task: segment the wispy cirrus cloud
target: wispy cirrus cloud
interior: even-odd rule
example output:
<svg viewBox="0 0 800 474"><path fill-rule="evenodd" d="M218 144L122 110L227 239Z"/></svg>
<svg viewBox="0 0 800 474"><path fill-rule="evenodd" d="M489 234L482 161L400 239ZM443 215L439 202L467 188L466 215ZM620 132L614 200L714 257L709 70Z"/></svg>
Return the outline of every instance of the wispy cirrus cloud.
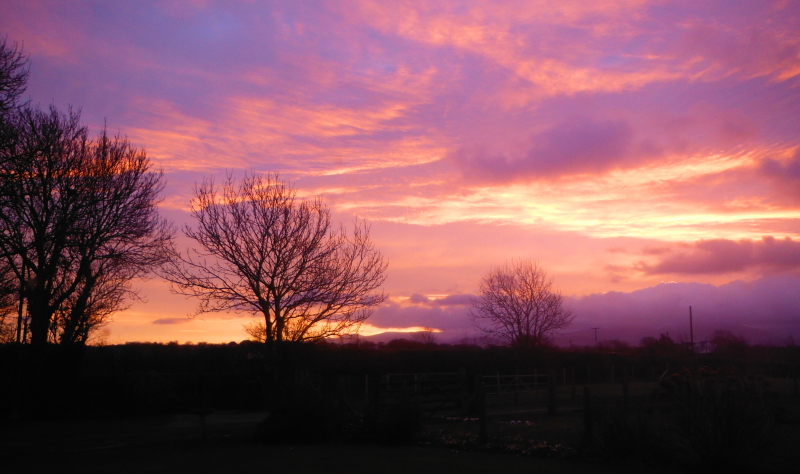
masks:
<svg viewBox="0 0 800 474"><path fill-rule="evenodd" d="M183 318L160 318L152 321L152 324L161 325L167 325L184 324L190 322L192 319L185 317Z"/></svg>

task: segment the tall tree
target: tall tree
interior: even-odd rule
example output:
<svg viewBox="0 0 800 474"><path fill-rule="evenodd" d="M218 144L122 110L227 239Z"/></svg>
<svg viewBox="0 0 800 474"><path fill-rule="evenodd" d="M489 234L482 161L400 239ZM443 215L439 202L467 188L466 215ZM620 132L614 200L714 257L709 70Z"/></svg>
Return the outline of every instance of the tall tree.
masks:
<svg viewBox="0 0 800 474"><path fill-rule="evenodd" d="M270 347L274 342L314 340L355 331L375 307L385 300L385 294L375 292L384 281L387 264L370 240L368 226L357 223L351 235L341 226L332 228L330 211L320 199L296 200L296 190L273 174L263 175L251 173L238 183L229 176L220 193L212 179L206 179L195 191L191 212L197 223L196 227L185 226L184 234L198 244L184 255L177 254L162 276L171 281L175 292L200 298L198 313L229 310L248 312L263 315L263 324L250 327Z"/></svg>
<svg viewBox="0 0 800 474"><path fill-rule="evenodd" d="M481 280L479 297L473 301L471 312L475 325L488 336L497 338L513 346L535 347L544 343L552 332L568 326L574 317L571 311L565 307L561 294L552 288L552 280L538 264L531 260L519 260L490 271Z"/></svg>
<svg viewBox="0 0 800 474"><path fill-rule="evenodd" d="M53 107L46 111L25 106L6 121L5 127L11 130L0 148L0 254L23 288L21 296L25 298L30 321L30 343L41 346L54 338L63 343L85 342L88 332L120 305L130 293L129 281L166 260L171 241L171 228L157 213L158 195L163 186L162 173L153 171L145 153L133 147L123 137L109 137L104 130L96 140L90 140L78 114L72 111L63 114ZM108 296L101 302L97 297L102 294Z"/></svg>

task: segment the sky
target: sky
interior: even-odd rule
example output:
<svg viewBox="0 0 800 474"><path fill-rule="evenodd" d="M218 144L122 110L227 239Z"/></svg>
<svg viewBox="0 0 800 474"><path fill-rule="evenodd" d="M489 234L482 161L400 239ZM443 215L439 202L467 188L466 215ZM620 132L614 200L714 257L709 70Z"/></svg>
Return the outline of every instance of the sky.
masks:
<svg viewBox="0 0 800 474"><path fill-rule="evenodd" d="M390 296L365 324L363 334L434 328L442 341L475 337L468 306L486 272L514 259L534 259L546 270L575 313L575 322L556 339L563 344L593 343L595 326L601 339L637 340L664 332L687 340L690 304L699 338L726 327L752 341L783 343L800 338L800 4L794 1L346 1L141 1L133 2L6 0L0 4L0 34L21 45L31 60L27 97L35 104L81 109L83 122L94 131L106 124L145 151L167 180L160 211L179 226L191 223L188 211L194 184L208 177L276 172L295 186L300 197L321 196L338 220L351 227L356 217L370 223L372 240L390 264L383 290ZM142 299L116 315L100 336L110 343L133 341L225 342L246 339L242 324L254 319L246 314L205 314L189 319L197 302L170 293L167 283L154 278L136 283Z"/></svg>

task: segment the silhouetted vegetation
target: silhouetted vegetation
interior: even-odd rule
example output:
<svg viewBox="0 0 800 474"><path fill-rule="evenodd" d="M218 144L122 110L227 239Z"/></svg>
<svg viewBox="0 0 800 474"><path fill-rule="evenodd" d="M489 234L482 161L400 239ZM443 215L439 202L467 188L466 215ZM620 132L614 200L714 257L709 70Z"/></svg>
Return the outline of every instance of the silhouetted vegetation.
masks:
<svg viewBox="0 0 800 474"><path fill-rule="evenodd" d="M386 297L383 293L375 293L385 279L386 262L372 244L366 224L357 224L349 236L342 225L338 230L332 227L330 211L319 198L295 202L295 190L276 176L251 173L238 183L230 176L219 193L210 177L197 188L191 207L197 228L187 226L183 232L198 245L184 255L176 254L161 275L171 282L173 291L180 294L197 297L200 301L198 313L227 310L242 311L263 315L263 321L247 328L250 334L270 347L283 341L309 341L356 332L359 326Z"/></svg>
<svg viewBox="0 0 800 474"><path fill-rule="evenodd" d="M786 440L797 439L798 412L785 383L780 396L773 396L763 379L742 374L760 372L792 379L800 356L797 346L748 348L749 359L736 369L737 360L724 360L713 354L695 354L695 363L721 369L682 370L692 366L691 352L677 350L664 339L665 352L655 353L651 344L619 352L598 352L597 348L566 350L553 347L523 348L436 344L397 339L387 343L283 343L280 352L282 370L276 375L265 368L265 344L247 341L227 344L175 344L133 343L124 345L83 347L83 354L69 354L66 347L49 346L51 360L64 361L48 365L46 379L30 380L37 388L30 397L15 400L13 387L1 394L4 407L17 406L22 417L112 418L180 413L202 415L222 410L268 411L257 431L257 438L268 443L321 443L336 442L425 445L533 456L578 457L635 465L686 467L692 465L716 467L762 459L775 453L780 441L773 435L787 433ZM493 415L489 423L489 438L485 444L479 441L478 412L473 401L464 400L464 421L438 421L413 398L403 398L404 391L376 406L377 386L387 374L446 373L471 381L479 375L545 373L556 385L560 414L547 416L543 394L529 415ZM13 344L0 346L3 375L17 371L18 362L31 356L33 347ZM574 384L591 386L594 441L588 445L583 434L583 390L573 391ZM65 370L77 356L83 361L81 372ZM632 383L629 396L621 387L628 381ZM475 393L470 382L465 390ZM738 446L734 454L727 447Z"/></svg>
<svg viewBox="0 0 800 474"><path fill-rule="evenodd" d="M29 71L27 57L22 51L21 47L15 43L9 43L8 38L4 37L0 43L0 117L15 109L19 105L18 100L26 88Z"/></svg>
<svg viewBox="0 0 800 474"><path fill-rule="evenodd" d="M488 337L497 339L509 345L523 347L537 347L545 344L552 332L567 327L575 316L565 307L561 294L552 288L552 280L538 264L531 260L519 260L495 269L484 276L480 283L479 298L473 301L472 316L476 326Z"/></svg>
<svg viewBox="0 0 800 474"><path fill-rule="evenodd" d="M727 472L747 466L778 446L788 427L783 407L776 400L767 381L762 376L745 376L734 369L712 369L701 367L697 369L687 369L663 379L650 397L638 400L635 407L613 407L599 413L600 447L604 455L616 460L661 465L668 464L695 465L711 472Z"/></svg>
<svg viewBox="0 0 800 474"><path fill-rule="evenodd" d="M15 103L27 77L24 56L14 47L9 49L4 41L0 50L0 88L3 92L3 113L0 118L0 268L3 272L0 289L4 311L4 338L41 347L51 341L66 345L86 343L93 331L105 324L112 313L125 307L126 301L135 296L129 283L165 261L172 237L169 224L158 217L156 206L163 183L161 172L152 171L148 156L120 136L110 137L104 128L97 138L90 139L77 111L60 112L53 105L47 110ZM18 316L15 321L8 317L10 307L17 307Z"/></svg>

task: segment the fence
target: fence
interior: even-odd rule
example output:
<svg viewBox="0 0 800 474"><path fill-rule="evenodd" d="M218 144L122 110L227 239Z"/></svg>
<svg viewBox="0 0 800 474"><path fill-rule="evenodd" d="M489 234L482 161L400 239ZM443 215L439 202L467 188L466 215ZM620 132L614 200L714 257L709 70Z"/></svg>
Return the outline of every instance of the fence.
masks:
<svg viewBox="0 0 800 474"><path fill-rule="evenodd" d="M390 374L383 377L375 385L372 402L378 412L386 412L399 403L410 403L419 407L424 417L429 418L435 416L459 416L474 415L483 409L496 412L504 411L511 407L526 409L545 408L552 409L555 393L552 374L500 375L468 377L463 373L417 373L415 374Z"/></svg>
<svg viewBox="0 0 800 474"><path fill-rule="evenodd" d="M431 417L437 414L460 414L466 412L474 399L474 388L463 373L421 373L417 374L389 374L385 376L376 384L374 404L379 412L387 410L398 403L411 403L419 407L424 417Z"/></svg>
<svg viewBox="0 0 800 474"><path fill-rule="evenodd" d="M498 375L482 376L483 389L486 398L487 408L500 407L511 405L517 406L522 405L534 405L548 395L551 378L548 374L535 373L531 375Z"/></svg>

